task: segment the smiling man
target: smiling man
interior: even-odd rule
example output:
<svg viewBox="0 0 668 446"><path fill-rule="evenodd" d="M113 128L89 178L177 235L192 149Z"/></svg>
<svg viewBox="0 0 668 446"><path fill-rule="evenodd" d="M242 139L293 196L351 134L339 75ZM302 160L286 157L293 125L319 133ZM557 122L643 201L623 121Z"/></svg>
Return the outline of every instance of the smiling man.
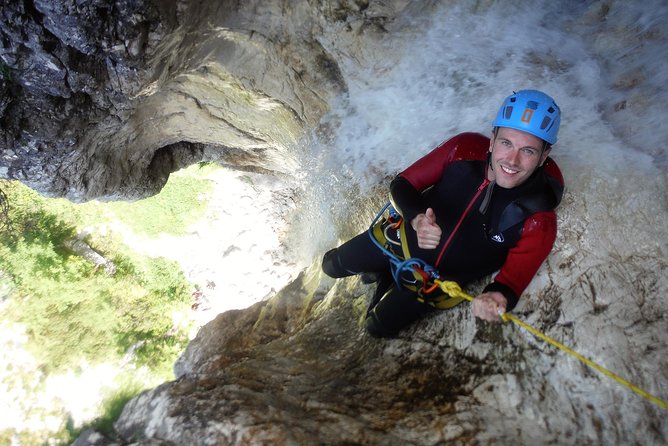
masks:
<svg viewBox="0 0 668 446"><path fill-rule="evenodd" d="M472 311L476 317L490 321L499 320L499 313L512 310L523 292L551 250L556 236L556 209L563 192L563 179L557 166L548 156L557 138L560 122L560 109L551 97L537 90L521 90L505 99L494 121L491 139L476 133L463 133L446 141L403 171L391 182L390 191L394 214L376 224L371 232L361 234L324 255L323 271L335 279L361 273L379 282L367 314L367 329L373 336L391 336L433 308L450 308L461 301L433 290L419 266L410 274L397 270L398 261L417 259L437 272L442 279L457 281L461 286L496 272L493 279L473 302Z"/></svg>

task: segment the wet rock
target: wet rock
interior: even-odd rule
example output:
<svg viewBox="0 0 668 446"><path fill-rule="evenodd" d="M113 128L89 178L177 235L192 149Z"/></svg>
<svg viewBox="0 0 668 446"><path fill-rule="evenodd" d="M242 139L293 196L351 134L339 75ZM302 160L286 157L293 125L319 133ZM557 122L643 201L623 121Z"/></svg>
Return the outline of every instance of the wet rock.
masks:
<svg viewBox="0 0 668 446"><path fill-rule="evenodd" d="M244 310L226 312L200 330L176 365L177 380L152 389L131 401L114 427L124 442L158 439L184 445L268 443L287 444L362 444L417 445L453 443L496 443L541 444L660 442L658 410L634 393L511 324L498 325L474 320L466 305L432 315L391 340L379 340L365 335L362 321L370 289L354 278L336 282L322 278L316 265L272 299ZM662 378L634 375L616 353L633 351L649 336L661 336L664 315L648 326L638 320L654 311L635 298L637 286L611 273L614 263L577 277L580 266L572 265L573 278L599 297L578 297L578 286L547 286L546 295L531 296L518 310L519 318L589 356L596 350L596 360L654 389ZM650 258L625 259L631 271L649 271ZM587 303L610 295L629 296L604 308ZM553 320L554 305L560 294L570 301L557 321ZM640 286L652 288L668 266L664 264ZM593 325L603 329L593 340L586 332ZM602 424L616 419L616 430L602 429ZM595 322L603 311L609 323L604 327ZM642 348L633 353L647 365ZM612 279L600 290L601 275ZM660 370L665 360L658 359L653 366Z"/></svg>

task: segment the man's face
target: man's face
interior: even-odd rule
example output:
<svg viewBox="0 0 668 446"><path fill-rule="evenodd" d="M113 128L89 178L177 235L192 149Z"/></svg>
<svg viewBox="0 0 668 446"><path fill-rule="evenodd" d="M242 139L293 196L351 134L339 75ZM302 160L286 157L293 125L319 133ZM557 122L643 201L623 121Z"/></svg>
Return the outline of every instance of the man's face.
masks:
<svg viewBox="0 0 668 446"><path fill-rule="evenodd" d="M496 137L492 136L490 143L491 161L491 170L488 177L495 180L497 185L504 188L513 188L525 182L538 167L543 164L549 153L549 150L543 151L543 141L534 135L515 129L500 127L497 132Z"/></svg>

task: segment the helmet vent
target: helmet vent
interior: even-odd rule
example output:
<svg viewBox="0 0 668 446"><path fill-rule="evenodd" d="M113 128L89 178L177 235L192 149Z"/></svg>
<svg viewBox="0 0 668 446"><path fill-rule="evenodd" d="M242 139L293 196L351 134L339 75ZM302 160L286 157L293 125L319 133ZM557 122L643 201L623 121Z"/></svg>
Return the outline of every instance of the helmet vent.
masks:
<svg viewBox="0 0 668 446"><path fill-rule="evenodd" d="M545 116L540 126L540 128L541 130L545 130L553 121L552 119L546 116Z"/></svg>
<svg viewBox="0 0 668 446"><path fill-rule="evenodd" d="M555 109L554 108L550 106L547 111L547 112L551 114L555 112Z"/></svg>
<svg viewBox="0 0 668 446"><path fill-rule="evenodd" d="M534 101L527 101L527 108L529 108L533 110L536 110L538 107L538 103Z"/></svg>
<svg viewBox="0 0 668 446"><path fill-rule="evenodd" d="M510 119L512 115L513 109L513 107L506 107L504 114L504 118L506 119Z"/></svg>

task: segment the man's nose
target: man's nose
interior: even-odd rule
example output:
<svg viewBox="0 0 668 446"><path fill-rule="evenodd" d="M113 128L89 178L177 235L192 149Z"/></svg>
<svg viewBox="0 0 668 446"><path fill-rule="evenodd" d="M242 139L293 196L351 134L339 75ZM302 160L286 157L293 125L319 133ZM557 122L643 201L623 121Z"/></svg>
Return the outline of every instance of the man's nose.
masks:
<svg viewBox="0 0 668 446"><path fill-rule="evenodd" d="M515 149L514 149L513 149L510 154L509 152L508 161L514 165L519 165L519 160L520 154L519 150Z"/></svg>

